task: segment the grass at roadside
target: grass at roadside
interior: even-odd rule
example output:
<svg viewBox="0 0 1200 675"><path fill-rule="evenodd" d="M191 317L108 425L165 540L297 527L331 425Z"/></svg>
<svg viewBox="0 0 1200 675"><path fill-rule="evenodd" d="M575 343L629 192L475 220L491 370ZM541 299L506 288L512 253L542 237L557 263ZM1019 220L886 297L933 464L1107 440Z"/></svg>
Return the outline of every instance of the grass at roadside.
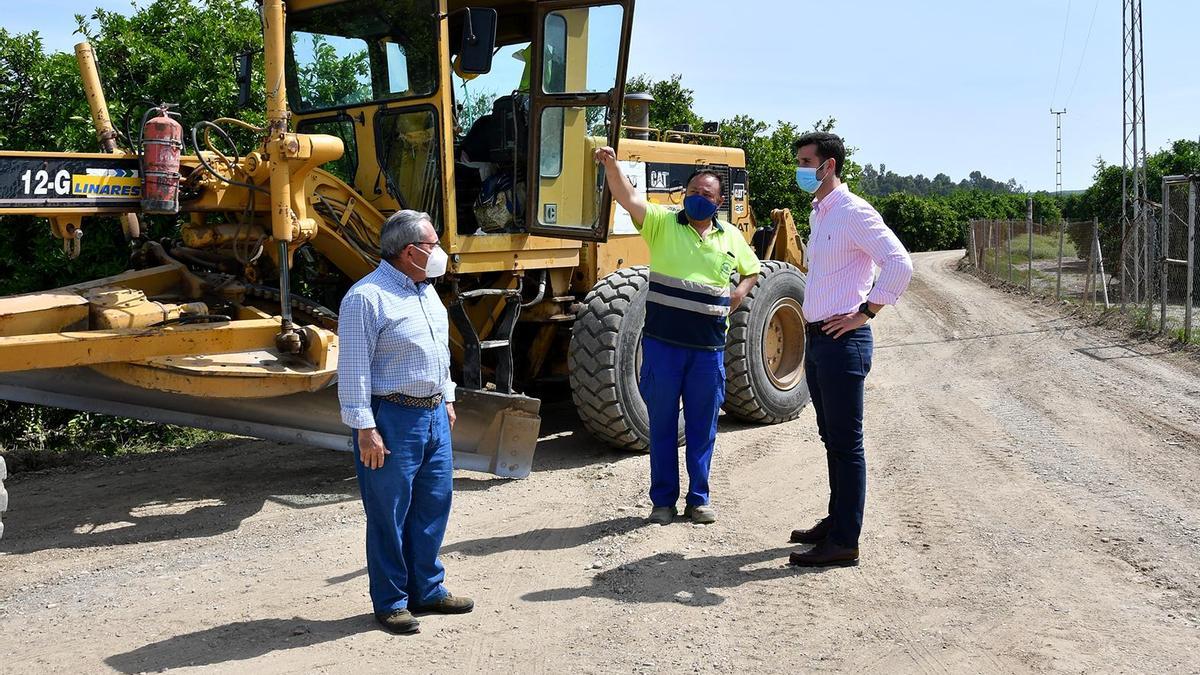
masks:
<svg viewBox="0 0 1200 675"><path fill-rule="evenodd" d="M227 437L220 433L109 416L0 401L0 450L11 473L74 465L101 458L162 451L189 447L205 441Z"/></svg>
<svg viewBox="0 0 1200 675"><path fill-rule="evenodd" d="M1058 256L1058 235L1033 235L1033 260L1055 260ZM1029 260L1029 241L1027 237L1015 235L1011 241L1012 251L1011 261L1014 266L1027 264ZM1008 249L1005 243L1001 241L999 253L999 266L1002 271L1008 259ZM996 249L986 249L985 261L989 266L995 263L996 256ZM1064 242L1064 256L1072 257L1075 253L1070 242Z"/></svg>

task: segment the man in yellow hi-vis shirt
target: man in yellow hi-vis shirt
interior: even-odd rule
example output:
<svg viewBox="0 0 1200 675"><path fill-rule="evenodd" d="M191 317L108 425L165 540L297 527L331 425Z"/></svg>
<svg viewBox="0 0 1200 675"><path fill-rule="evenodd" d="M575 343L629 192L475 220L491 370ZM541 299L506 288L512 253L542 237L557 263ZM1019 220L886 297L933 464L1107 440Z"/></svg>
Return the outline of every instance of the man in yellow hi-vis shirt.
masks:
<svg viewBox="0 0 1200 675"><path fill-rule="evenodd" d="M709 504L709 470L715 442L718 414L725 392L724 352L727 318L756 283L761 264L738 229L715 218L723 199L720 175L708 170L697 170L688 180L682 211L678 213L644 200L623 174L611 147L597 149L594 159L603 166L613 198L627 210L650 251L650 272L642 346L643 354L639 386L650 416L651 522L666 524L674 518L680 490L677 439L679 405L682 398L686 444L686 461L689 478L685 516L698 523L714 523L717 514ZM735 270L742 278L732 289L731 276Z"/></svg>

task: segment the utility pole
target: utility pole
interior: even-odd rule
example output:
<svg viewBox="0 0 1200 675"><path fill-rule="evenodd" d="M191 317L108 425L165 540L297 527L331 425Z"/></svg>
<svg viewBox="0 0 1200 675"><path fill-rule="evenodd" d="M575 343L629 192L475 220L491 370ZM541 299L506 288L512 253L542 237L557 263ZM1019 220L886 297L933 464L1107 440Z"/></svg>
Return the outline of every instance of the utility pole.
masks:
<svg viewBox="0 0 1200 675"><path fill-rule="evenodd" d="M1143 278L1146 285L1145 294L1149 297L1150 271L1150 252L1145 167L1144 66L1143 55L1142 0L1122 0L1123 73L1123 138L1122 155L1121 274L1120 287L1122 312L1130 299L1137 303L1142 292Z"/></svg>
<svg viewBox="0 0 1200 675"><path fill-rule="evenodd" d="M1055 116L1056 126L1056 199L1061 206L1062 179L1062 150L1061 117L1068 112L1065 108L1058 111L1051 108L1050 113ZM1061 300L1062 259L1063 253L1063 244L1065 233L1065 219L1060 217L1060 225L1058 255L1058 267L1056 279L1056 300Z"/></svg>
<svg viewBox="0 0 1200 675"><path fill-rule="evenodd" d="M1061 116L1068 112L1065 108L1061 110L1057 111L1051 108L1049 113L1055 116L1056 124L1056 197L1061 199L1062 183L1062 149Z"/></svg>

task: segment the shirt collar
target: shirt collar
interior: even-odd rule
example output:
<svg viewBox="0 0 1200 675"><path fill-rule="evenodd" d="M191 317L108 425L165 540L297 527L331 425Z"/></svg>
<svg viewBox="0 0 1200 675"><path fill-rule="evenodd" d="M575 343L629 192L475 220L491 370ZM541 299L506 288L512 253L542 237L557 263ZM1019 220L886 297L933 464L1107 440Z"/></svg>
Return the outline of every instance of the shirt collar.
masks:
<svg viewBox="0 0 1200 675"><path fill-rule="evenodd" d="M845 200L850 195L847 183L842 183L822 199L814 199L812 202L812 208L814 212L821 212L823 207L831 207Z"/></svg>
<svg viewBox="0 0 1200 675"><path fill-rule="evenodd" d="M414 281L406 274L401 271L389 262L383 259L380 263L379 268L383 270L383 274L403 287L415 291L419 290L422 284L427 283L427 281L418 283Z"/></svg>

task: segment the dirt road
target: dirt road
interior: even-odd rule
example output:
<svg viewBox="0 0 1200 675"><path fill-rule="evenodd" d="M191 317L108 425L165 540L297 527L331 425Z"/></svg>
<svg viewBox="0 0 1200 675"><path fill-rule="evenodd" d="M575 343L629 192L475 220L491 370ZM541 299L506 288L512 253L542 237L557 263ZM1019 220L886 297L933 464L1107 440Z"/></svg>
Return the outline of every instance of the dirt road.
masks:
<svg viewBox="0 0 1200 675"><path fill-rule="evenodd" d="M851 670L950 671L1196 671L1200 664L1200 368L1187 358L1078 324L953 271L959 253L917 255L917 275L900 308L886 312L876 326L877 351L868 391L868 512L860 568L806 572L787 567L787 532L819 516L825 497L825 464L810 409L793 423L770 428L723 423L714 466L715 526L645 526L646 457L610 453L586 436L568 408L551 405L534 477L520 482L461 475L445 552L451 589L478 600L473 615L424 618L420 636L396 637L376 630L370 617L362 550L363 520L348 456L251 440L221 442L168 457L148 457L73 472L10 478L11 505L0 555L0 670L14 672L155 671L172 668L265 672L694 672Z"/></svg>

